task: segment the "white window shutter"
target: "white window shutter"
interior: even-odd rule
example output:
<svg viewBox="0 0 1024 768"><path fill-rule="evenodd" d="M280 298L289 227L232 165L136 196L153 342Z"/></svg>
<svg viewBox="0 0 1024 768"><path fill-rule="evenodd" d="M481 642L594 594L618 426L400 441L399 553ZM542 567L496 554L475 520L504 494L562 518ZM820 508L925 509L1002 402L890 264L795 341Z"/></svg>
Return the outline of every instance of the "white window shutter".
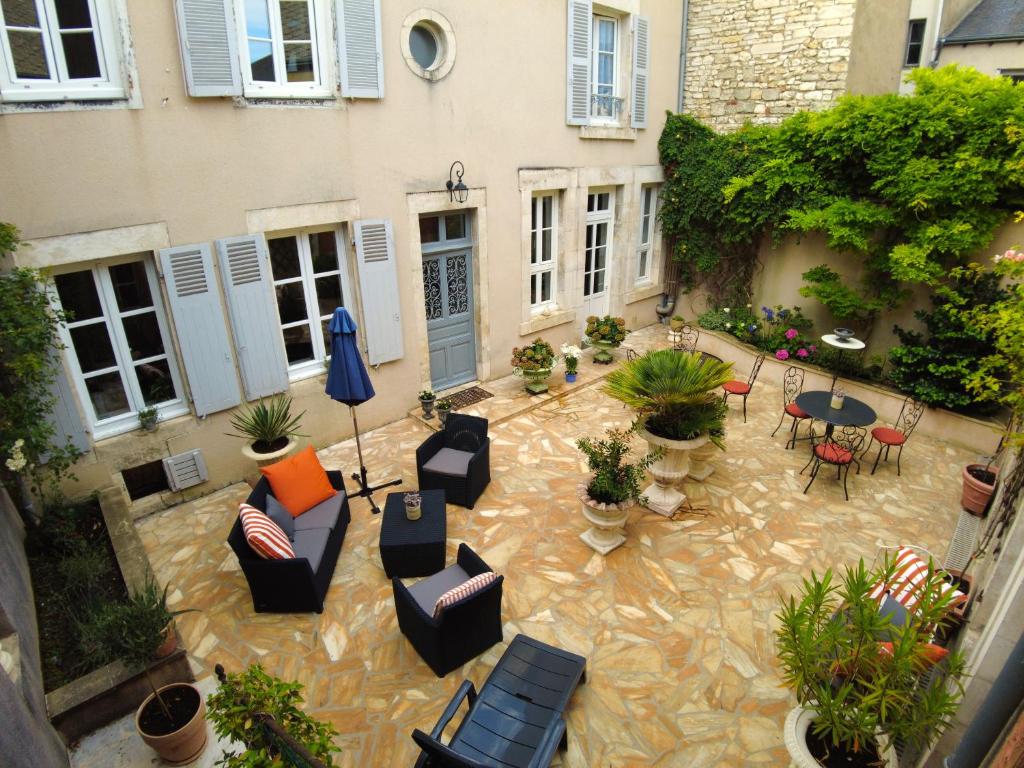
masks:
<svg viewBox="0 0 1024 768"><path fill-rule="evenodd" d="M69 443L83 453L89 451L89 442L81 416L79 411L60 355L55 349L50 352L50 359L54 369L54 378L50 385L50 393L55 399L52 410L46 417L54 431L52 443L55 447L63 447ZM45 464L49 456L42 456L41 459Z"/></svg>
<svg viewBox="0 0 1024 768"><path fill-rule="evenodd" d="M589 123L591 91L591 42L593 19L591 0L568 0L567 53L567 123L571 125L584 125Z"/></svg>
<svg viewBox="0 0 1024 768"><path fill-rule="evenodd" d="M221 239L216 241L223 286L227 300L242 377L246 400L252 400L288 389L287 361L275 301L266 243L262 233Z"/></svg>
<svg viewBox="0 0 1024 768"><path fill-rule="evenodd" d="M173 491L180 491L199 484L208 479L208 472L200 449L194 449L184 453L175 455L162 460L163 466L169 487Z"/></svg>
<svg viewBox="0 0 1024 768"><path fill-rule="evenodd" d="M635 16L634 21L632 90L631 118L631 126L635 128L646 128L648 123L649 51L649 18L644 16Z"/></svg>
<svg viewBox="0 0 1024 768"><path fill-rule="evenodd" d="M214 275L212 251L208 243L167 248L160 251L160 265L166 283L169 302L196 413L200 417L238 405L241 400L230 343Z"/></svg>
<svg viewBox="0 0 1024 768"><path fill-rule="evenodd" d="M209 97L242 95L242 90L232 5L232 0L175 0L175 7L182 61L188 94L194 97Z"/></svg>
<svg viewBox="0 0 1024 768"><path fill-rule="evenodd" d="M354 222L357 263L362 300L363 316L363 335L367 342L368 361L373 365L401 358L404 354L395 251L390 220L365 220Z"/></svg>
<svg viewBox="0 0 1024 768"><path fill-rule="evenodd" d="M381 36L381 20L380 0L337 0L336 7L338 29L337 34L341 82L341 94L346 97L380 99L384 94L383 62Z"/></svg>

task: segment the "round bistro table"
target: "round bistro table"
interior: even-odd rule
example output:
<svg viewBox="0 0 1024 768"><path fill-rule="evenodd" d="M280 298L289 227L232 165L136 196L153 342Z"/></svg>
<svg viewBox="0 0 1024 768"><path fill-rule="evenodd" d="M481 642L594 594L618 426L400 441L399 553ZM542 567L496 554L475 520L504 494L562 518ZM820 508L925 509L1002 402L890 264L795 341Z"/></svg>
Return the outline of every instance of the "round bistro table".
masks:
<svg viewBox="0 0 1024 768"><path fill-rule="evenodd" d="M832 395L831 391L808 391L797 396L795 400L796 405L814 418L826 422L826 436L831 436L835 426L854 426L863 427L874 423L877 418L876 412L865 403L850 396L845 396L843 408L839 409L833 409L830 404Z"/></svg>

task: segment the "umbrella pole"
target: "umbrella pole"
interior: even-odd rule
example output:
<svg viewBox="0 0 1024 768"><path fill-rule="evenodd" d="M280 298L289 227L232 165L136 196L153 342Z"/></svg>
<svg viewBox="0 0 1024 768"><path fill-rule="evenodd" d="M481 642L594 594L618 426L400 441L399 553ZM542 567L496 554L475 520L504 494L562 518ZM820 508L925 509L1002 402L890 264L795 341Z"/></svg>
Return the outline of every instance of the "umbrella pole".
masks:
<svg viewBox="0 0 1024 768"><path fill-rule="evenodd" d="M350 406L350 412L353 421L360 471L351 475L352 479L357 482L360 488L359 492L353 495L367 498L375 515L381 513L372 497L373 492L383 488L401 484L403 480L399 479L386 482L376 486L370 486L367 479L367 471L363 460L357 416L354 406Z"/></svg>

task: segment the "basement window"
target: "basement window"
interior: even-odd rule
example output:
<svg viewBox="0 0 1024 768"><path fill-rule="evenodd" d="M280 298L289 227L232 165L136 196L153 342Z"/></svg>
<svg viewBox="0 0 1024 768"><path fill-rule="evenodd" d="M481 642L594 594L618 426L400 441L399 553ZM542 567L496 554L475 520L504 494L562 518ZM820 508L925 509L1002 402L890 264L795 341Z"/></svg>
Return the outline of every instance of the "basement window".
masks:
<svg viewBox="0 0 1024 768"><path fill-rule="evenodd" d="M122 477L131 500L135 501L153 494L170 490L166 474L161 460L157 460L121 471Z"/></svg>

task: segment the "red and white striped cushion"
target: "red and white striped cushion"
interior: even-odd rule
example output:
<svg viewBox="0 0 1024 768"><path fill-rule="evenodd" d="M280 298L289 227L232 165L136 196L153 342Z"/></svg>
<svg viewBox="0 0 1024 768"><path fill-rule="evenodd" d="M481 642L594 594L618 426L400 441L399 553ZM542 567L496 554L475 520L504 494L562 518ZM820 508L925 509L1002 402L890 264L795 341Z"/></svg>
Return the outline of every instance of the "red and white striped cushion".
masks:
<svg viewBox="0 0 1024 768"><path fill-rule="evenodd" d="M497 575L493 572L489 571L474 577L442 594L437 600L434 610L434 618L439 617L444 608L452 605L464 598L482 589L497 579Z"/></svg>
<svg viewBox="0 0 1024 768"><path fill-rule="evenodd" d="M242 502L239 509L239 513L244 534L247 542L256 554L265 559L279 559L294 558L295 554L291 544L283 530L265 514L251 505Z"/></svg>
<svg viewBox="0 0 1024 768"><path fill-rule="evenodd" d="M910 612L919 601L921 587L927 577L928 564L909 548L900 546L895 561L895 570L891 581L887 584L880 582L873 587L869 595L879 601L886 592L895 600L901 603ZM956 589L950 584L943 582L940 587L943 596L952 593L953 599L949 609L955 608L967 600L967 595Z"/></svg>

